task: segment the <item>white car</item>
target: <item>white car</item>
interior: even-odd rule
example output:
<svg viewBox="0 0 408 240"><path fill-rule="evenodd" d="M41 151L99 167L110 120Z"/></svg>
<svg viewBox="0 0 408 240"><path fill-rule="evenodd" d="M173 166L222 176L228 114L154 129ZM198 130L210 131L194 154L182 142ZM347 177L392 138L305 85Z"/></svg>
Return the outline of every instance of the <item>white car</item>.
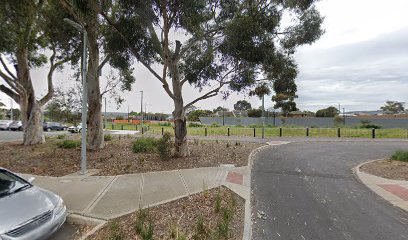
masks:
<svg viewBox="0 0 408 240"><path fill-rule="evenodd" d="M82 128L82 127L81 123L80 125L74 126L69 127L67 130L72 133L77 133L81 132Z"/></svg>
<svg viewBox="0 0 408 240"><path fill-rule="evenodd" d="M10 124L14 121L10 120L0 120L0 130L9 130L10 126Z"/></svg>

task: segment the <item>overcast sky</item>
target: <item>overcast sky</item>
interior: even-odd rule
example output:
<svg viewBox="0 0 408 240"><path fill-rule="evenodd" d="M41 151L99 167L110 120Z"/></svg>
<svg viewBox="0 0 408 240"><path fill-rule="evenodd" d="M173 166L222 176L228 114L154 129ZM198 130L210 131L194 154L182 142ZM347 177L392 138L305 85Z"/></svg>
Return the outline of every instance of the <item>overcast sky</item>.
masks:
<svg viewBox="0 0 408 240"><path fill-rule="evenodd" d="M346 111L355 110L378 110L386 100L392 100L408 102L408 16L406 12L408 5L408 0L323 0L318 3L318 8L325 18L324 24L325 34L320 40L310 46L305 46L299 49L296 55L300 73L297 79L299 97L296 101L298 106L302 110L315 110L332 105L345 107ZM130 110L140 111L140 90L143 90L148 111L170 113L173 108L173 103L162 88L160 84L144 67L135 65L135 73L136 81L131 92L123 94L126 100L118 110L113 102L108 103L107 107L108 111L119 111L126 112L129 105ZM220 96L199 102L195 105L202 109L212 109L218 106L224 106L231 109L236 101L242 99L249 100L254 107L260 106L260 100L243 95L232 94L225 102ZM44 95L46 87L46 70L35 70L32 74L33 81L38 95ZM68 71L64 71L55 75L55 85L67 85L66 81L72 73ZM186 103L199 96L198 91L192 88L186 87L184 91ZM0 100L9 106L10 100L6 95L0 92ZM273 104L269 97L266 102L266 108ZM102 79L108 75L109 70L105 68Z"/></svg>

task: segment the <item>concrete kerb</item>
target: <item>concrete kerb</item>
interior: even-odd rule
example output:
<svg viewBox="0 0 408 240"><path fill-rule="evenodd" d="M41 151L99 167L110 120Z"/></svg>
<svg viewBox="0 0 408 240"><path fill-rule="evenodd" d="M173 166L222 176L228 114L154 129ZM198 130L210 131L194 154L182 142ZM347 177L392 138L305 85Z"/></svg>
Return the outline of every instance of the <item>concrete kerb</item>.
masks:
<svg viewBox="0 0 408 240"><path fill-rule="evenodd" d="M72 224L85 225L92 226L93 228L80 237L79 240L84 240L88 238L90 236L95 233L103 227L103 226L108 222L100 219L99 219L87 217L84 216L71 213L67 215L67 222Z"/></svg>
<svg viewBox="0 0 408 240"><path fill-rule="evenodd" d="M378 181L383 179L383 181L391 183L392 182L402 182L398 180L387 179L380 177L364 172L360 171L360 169L363 165L374 162L383 160L387 160L385 159L374 159L376 160L371 160L360 164L353 168L352 170L358 180L373 192L381 197L392 205L398 207L398 208L408 212L408 204L404 203L402 199L398 201L394 200L399 197L397 197L381 188L375 184L368 183L373 180L369 179L369 178L373 178L378 179Z"/></svg>

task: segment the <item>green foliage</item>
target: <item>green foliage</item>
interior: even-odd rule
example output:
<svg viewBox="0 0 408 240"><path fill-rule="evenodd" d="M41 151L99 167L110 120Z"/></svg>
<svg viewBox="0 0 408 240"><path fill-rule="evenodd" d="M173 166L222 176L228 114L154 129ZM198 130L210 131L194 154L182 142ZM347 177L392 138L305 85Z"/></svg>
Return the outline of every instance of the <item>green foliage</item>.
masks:
<svg viewBox="0 0 408 240"><path fill-rule="evenodd" d="M56 144L61 148L70 149L79 147L81 145L81 141L75 140L65 140Z"/></svg>
<svg viewBox="0 0 408 240"><path fill-rule="evenodd" d="M248 101L244 100L240 100L235 103L237 104L234 104L234 110L248 110L252 109L252 107L250 103Z"/></svg>
<svg viewBox="0 0 408 240"><path fill-rule="evenodd" d="M193 122L189 122L188 127L202 127L202 124Z"/></svg>
<svg viewBox="0 0 408 240"><path fill-rule="evenodd" d="M213 122L211 125L211 127L219 127L220 126L217 122Z"/></svg>
<svg viewBox="0 0 408 240"><path fill-rule="evenodd" d="M316 117L330 117L334 118L334 117L339 115L339 109L336 108L332 106L329 107L324 109L321 109L316 112Z"/></svg>
<svg viewBox="0 0 408 240"><path fill-rule="evenodd" d="M335 116L333 120L334 120L334 125L337 126L338 126L344 123L344 119L340 116Z"/></svg>
<svg viewBox="0 0 408 240"><path fill-rule="evenodd" d="M391 157L392 160L396 160L399 161L408 162L408 151L405 151L399 150L395 152Z"/></svg>
<svg viewBox="0 0 408 240"><path fill-rule="evenodd" d="M381 127L380 125L376 125L371 123L371 121L367 120L361 120L361 123L360 128L375 129L380 129Z"/></svg>
<svg viewBox="0 0 408 240"><path fill-rule="evenodd" d="M212 115L213 114L212 111L208 110L194 110L190 112L189 111L187 118L188 121L198 122L200 121L199 118L202 117L208 117Z"/></svg>
<svg viewBox="0 0 408 240"><path fill-rule="evenodd" d="M124 120L124 117L122 116L116 116L115 119L118 120Z"/></svg>
<svg viewBox="0 0 408 240"><path fill-rule="evenodd" d="M157 141L155 138L149 137L143 137L136 139L133 143L133 152L138 153L152 153L156 151Z"/></svg>
<svg viewBox="0 0 408 240"><path fill-rule="evenodd" d="M248 111L248 117L253 117L257 118L258 117L262 117L262 110L260 109L252 109Z"/></svg>
<svg viewBox="0 0 408 240"><path fill-rule="evenodd" d="M151 240L153 239L154 227L151 218L149 214L148 209L141 209L137 214L134 226L136 233L140 236L142 240Z"/></svg>
<svg viewBox="0 0 408 240"><path fill-rule="evenodd" d="M124 239L123 234L123 233L120 228L120 226L117 221L112 221L110 225L110 235L108 239L111 240L120 240Z"/></svg>
<svg viewBox="0 0 408 240"><path fill-rule="evenodd" d="M65 134L61 134L57 136L57 139L64 139L66 135Z"/></svg>
<svg viewBox="0 0 408 240"><path fill-rule="evenodd" d="M105 134L104 137L104 141L111 141L113 139L112 135L108 134Z"/></svg>
<svg viewBox="0 0 408 240"><path fill-rule="evenodd" d="M400 113L405 111L405 106L404 108L405 103L404 102L392 101L386 101L386 104L380 108L382 110L387 113L396 114L396 113Z"/></svg>
<svg viewBox="0 0 408 240"><path fill-rule="evenodd" d="M80 122L81 118L81 110L82 106L80 97L79 88L73 87L64 92L59 89L55 89L55 95L51 101L47 105L44 113L45 117L54 121L63 122L67 122L76 125Z"/></svg>
<svg viewBox="0 0 408 240"><path fill-rule="evenodd" d="M172 136L171 135L169 132L165 132L162 137L162 138L158 140L156 145L157 147L157 151L159 155L162 160L166 160L170 159L172 152L173 147L173 143L171 141Z"/></svg>
<svg viewBox="0 0 408 240"><path fill-rule="evenodd" d="M159 122L159 126L168 127L172 126L173 125L169 122Z"/></svg>

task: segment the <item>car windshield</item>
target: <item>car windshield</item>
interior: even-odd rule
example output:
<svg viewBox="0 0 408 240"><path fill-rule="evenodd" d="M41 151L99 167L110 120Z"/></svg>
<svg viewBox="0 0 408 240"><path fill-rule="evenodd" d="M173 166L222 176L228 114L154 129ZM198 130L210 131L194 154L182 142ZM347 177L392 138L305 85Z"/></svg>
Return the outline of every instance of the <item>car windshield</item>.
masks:
<svg viewBox="0 0 408 240"><path fill-rule="evenodd" d="M17 177L10 173L4 170L0 170L0 198L17 192L21 191L30 187L31 185Z"/></svg>

